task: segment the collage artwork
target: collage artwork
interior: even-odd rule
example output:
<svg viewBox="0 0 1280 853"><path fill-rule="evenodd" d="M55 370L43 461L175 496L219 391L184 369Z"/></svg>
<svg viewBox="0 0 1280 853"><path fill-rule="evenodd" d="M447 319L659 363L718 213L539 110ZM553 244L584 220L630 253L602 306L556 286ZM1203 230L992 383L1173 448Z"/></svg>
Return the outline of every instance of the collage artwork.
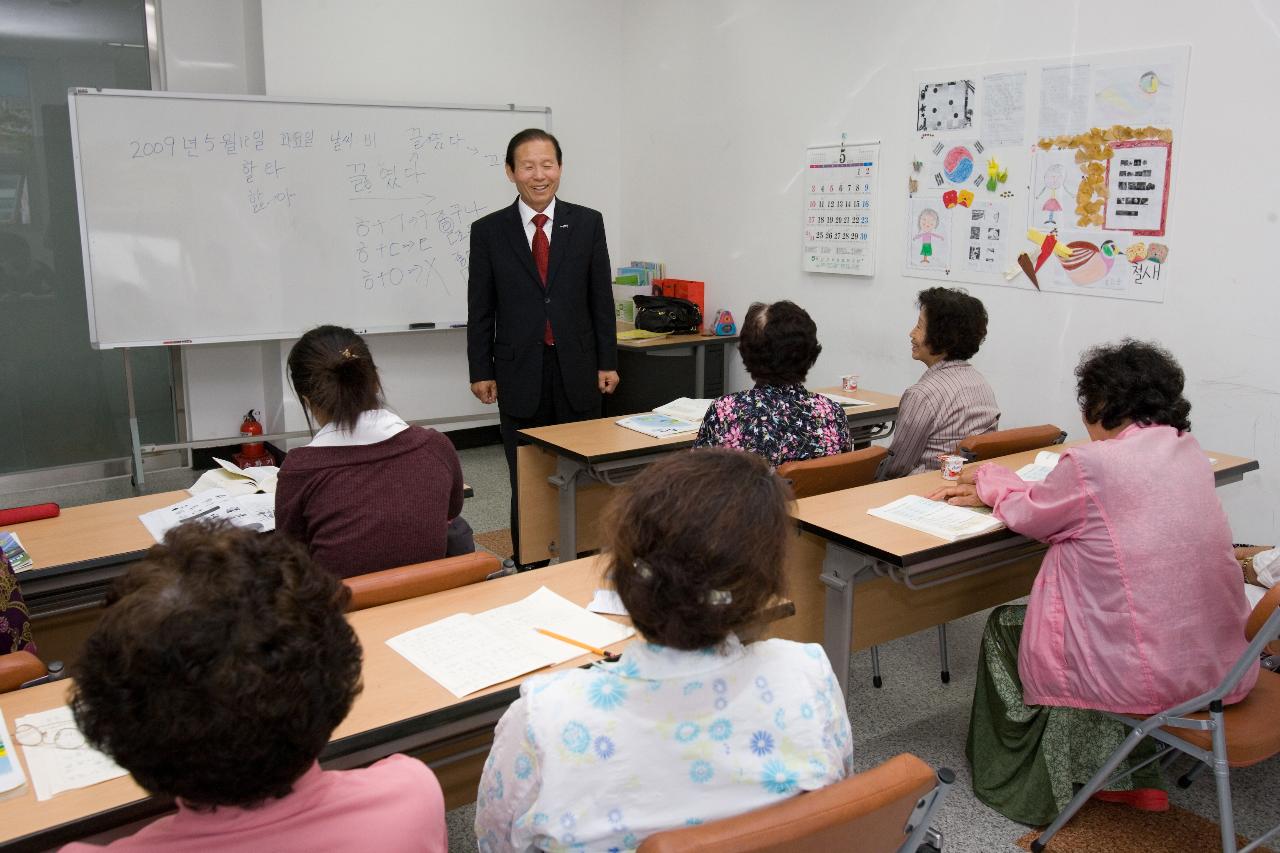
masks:
<svg viewBox="0 0 1280 853"><path fill-rule="evenodd" d="M1148 301L1162 301L1171 265L1178 260L1167 234L1174 160L1185 97L1189 47L1176 47L1117 55L1078 56L1067 60L1008 63L993 67L920 71L916 73L914 152L907 168L906 275L923 278Z"/></svg>

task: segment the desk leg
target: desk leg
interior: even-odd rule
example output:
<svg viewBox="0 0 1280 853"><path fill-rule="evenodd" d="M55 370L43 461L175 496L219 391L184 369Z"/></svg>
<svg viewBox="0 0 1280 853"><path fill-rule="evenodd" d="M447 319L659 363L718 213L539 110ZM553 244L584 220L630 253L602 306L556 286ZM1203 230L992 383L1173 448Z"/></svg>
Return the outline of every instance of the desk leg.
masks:
<svg viewBox="0 0 1280 853"><path fill-rule="evenodd" d="M706 398L706 353L707 345L702 345L693 347L695 354L695 397L700 398Z"/></svg>
<svg viewBox="0 0 1280 853"><path fill-rule="evenodd" d="M562 457L557 457L557 474L548 478L551 483L557 487L559 511L557 547L557 562L561 563L576 559L577 555L576 536L576 488L578 479L584 468L579 462Z"/></svg>
<svg viewBox="0 0 1280 853"><path fill-rule="evenodd" d="M842 696L847 696L849 670L853 632L854 587L865 573L873 571L873 560L828 542L819 580L827 587L824 620L823 645L840 686Z"/></svg>

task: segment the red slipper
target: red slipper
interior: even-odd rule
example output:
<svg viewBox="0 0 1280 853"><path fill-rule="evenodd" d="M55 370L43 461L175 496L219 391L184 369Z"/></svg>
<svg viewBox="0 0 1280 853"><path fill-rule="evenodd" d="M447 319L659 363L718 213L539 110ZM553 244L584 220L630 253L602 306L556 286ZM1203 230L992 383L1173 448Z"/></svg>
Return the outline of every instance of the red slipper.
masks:
<svg viewBox="0 0 1280 853"><path fill-rule="evenodd" d="M1151 812L1163 812L1169 809L1168 795L1166 791L1154 788L1142 788L1125 791L1101 791L1094 794L1091 798L1100 801L1124 804L1140 810Z"/></svg>

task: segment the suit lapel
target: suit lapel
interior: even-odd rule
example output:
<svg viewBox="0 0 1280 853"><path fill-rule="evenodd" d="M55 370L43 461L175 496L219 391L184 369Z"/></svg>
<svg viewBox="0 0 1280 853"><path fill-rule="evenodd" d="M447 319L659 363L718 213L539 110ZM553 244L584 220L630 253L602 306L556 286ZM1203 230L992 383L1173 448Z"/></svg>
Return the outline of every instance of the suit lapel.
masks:
<svg viewBox="0 0 1280 853"><path fill-rule="evenodd" d="M551 238L548 268L547 289L549 290L554 282L560 265L567 251L570 241L574 235L576 219L572 205L557 199L555 209L556 217L552 224L554 232Z"/></svg>
<svg viewBox="0 0 1280 853"><path fill-rule="evenodd" d="M517 200L508 210L503 229L505 231L513 253L519 259L531 278L533 284L541 289L541 281L534 263L530 247L520 215ZM553 244L551 258L554 259L554 242Z"/></svg>

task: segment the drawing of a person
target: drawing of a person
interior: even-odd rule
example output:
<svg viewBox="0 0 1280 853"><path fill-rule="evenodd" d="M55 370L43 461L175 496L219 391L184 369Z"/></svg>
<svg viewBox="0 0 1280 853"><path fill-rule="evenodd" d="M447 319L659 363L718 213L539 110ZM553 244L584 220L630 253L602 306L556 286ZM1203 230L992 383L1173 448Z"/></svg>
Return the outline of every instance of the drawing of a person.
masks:
<svg viewBox="0 0 1280 853"><path fill-rule="evenodd" d="M932 208L924 208L918 215L918 232L913 239L921 241L920 264L928 264L933 253L933 241L944 241L943 235L934 231L938 226L940 218L938 213Z"/></svg>
<svg viewBox="0 0 1280 853"><path fill-rule="evenodd" d="M1045 224L1055 224L1055 214L1063 209L1057 197L1058 190L1062 188L1065 180L1065 171L1063 165L1055 163L1049 166L1042 175L1042 188L1036 195L1037 200L1048 192L1048 196L1041 207L1046 215Z"/></svg>

